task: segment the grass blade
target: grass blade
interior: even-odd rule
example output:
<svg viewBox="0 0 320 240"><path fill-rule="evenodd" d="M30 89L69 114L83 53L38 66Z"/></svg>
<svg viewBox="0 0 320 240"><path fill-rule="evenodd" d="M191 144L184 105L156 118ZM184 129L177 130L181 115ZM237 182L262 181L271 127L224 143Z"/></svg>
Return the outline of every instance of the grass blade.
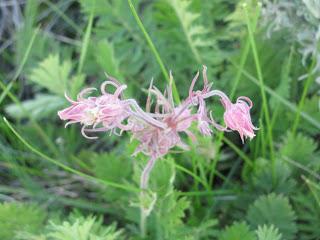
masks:
<svg viewBox="0 0 320 240"><path fill-rule="evenodd" d="M94 14L94 7L93 7L90 14L87 27L85 33L82 44L81 50L79 63L77 71L78 75L79 74L82 72L87 52L90 39L92 29Z"/></svg>
<svg viewBox="0 0 320 240"><path fill-rule="evenodd" d="M49 162L61 168L66 171L70 172L79 176L83 177L88 180L101 183L107 186L111 186L112 187L122 189L131 192L136 192L140 191L139 189L131 186L127 186L122 184L117 183L96 178L92 176L85 174L66 165L56 160L55 160L39 151L30 144L16 131L8 120L4 117L3 118L4 121L7 126L22 143L32 152Z"/></svg>
<svg viewBox="0 0 320 240"><path fill-rule="evenodd" d="M133 5L131 0L128 0L128 3L131 11L135 19L145 38L150 48L156 59L165 78L169 85L173 84L172 85L173 96L176 102L179 103L180 103L180 98L174 81L175 80L171 81L167 71L161 58L149 35L146 30L135 9Z"/></svg>
<svg viewBox="0 0 320 240"><path fill-rule="evenodd" d="M309 70L308 77L304 85L303 92L301 98L299 102L292 129L292 133L295 135L300 119L301 114L300 113L304 105L307 95L309 88L314 78L313 77L312 71L316 64L316 58L314 57L312 61L312 62L311 66Z"/></svg>
<svg viewBox="0 0 320 240"><path fill-rule="evenodd" d="M271 159L272 159L273 171L274 173L274 168L275 162L274 164L275 159L274 156L273 139L271 125L271 121L266 94L265 88L262 71L257 49L254 37L253 26L252 26L247 7L247 5L244 5L244 10L246 18L248 33L252 51L255 63L258 76L260 90L262 98L262 101L263 111L267 127L267 135L269 143ZM258 5L258 9L257 13L258 17L260 13L260 5Z"/></svg>
<svg viewBox="0 0 320 240"><path fill-rule="evenodd" d="M5 88L0 97L0 104L1 104L3 100L4 100L8 93L11 89L13 85L13 84L18 78L21 73L26 62L30 53L36 37L39 31L39 27L37 27L34 31L30 41L28 45L25 53L22 60L17 69L12 79L6 88Z"/></svg>

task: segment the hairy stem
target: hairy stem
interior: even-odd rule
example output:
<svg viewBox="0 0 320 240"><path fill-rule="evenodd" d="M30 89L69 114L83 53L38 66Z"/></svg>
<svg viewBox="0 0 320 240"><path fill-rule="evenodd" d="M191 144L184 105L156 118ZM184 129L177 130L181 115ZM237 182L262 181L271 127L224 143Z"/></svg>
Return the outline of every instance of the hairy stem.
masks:
<svg viewBox="0 0 320 240"><path fill-rule="evenodd" d="M141 175L140 182L140 187L142 190L146 190L148 187L148 182L151 170L153 169L156 159L155 157L151 157L151 158L148 162L143 171Z"/></svg>
<svg viewBox="0 0 320 240"><path fill-rule="evenodd" d="M156 159L155 157L151 157L147 164L143 170L143 171L140 178L140 190L141 188L140 197L140 228L141 236L143 239L146 235L146 220L150 212L149 211L144 205L144 200L149 181L150 173L154 166Z"/></svg>

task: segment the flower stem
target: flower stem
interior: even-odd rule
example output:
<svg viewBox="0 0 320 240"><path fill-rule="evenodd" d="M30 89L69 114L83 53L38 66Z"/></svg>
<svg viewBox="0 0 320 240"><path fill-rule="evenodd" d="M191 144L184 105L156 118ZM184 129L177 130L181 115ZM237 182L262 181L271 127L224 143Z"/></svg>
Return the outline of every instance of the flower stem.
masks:
<svg viewBox="0 0 320 240"><path fill-rule="evenodd" d="M146 190L148 187L148 182L150 173L154 166L156 158L155 157L151 157L151 158L148 162L143 171L140 179L140 187L142 190Z"/></svg>
<svg viewBox="0 0 320 240"><path fill-rule="evenodd" d="M147 164L143 170L143 171L140 178L140 190L141 188L140 197L140 228L141 236L143 239L146 235L146 219L150 212L146 208L144 205L144 201L143 201L145 197L145 193L148 187L149 179L151 170L153 169L156 159L155 157L151 157Z"/></svg>
<svg viewBox="0 0 320 240"><path fill-rule="evenodd" d="M299 100L298 106L293 125L292 130L293 135L295 135L299 124L301 113L303 107L308 93L308 91L312 83L314 78L313 77L312 71L316 64L316 58L314 57L311 64L310 69L308 73L308 77L304 85L304 86L300 101Z"/></svg>

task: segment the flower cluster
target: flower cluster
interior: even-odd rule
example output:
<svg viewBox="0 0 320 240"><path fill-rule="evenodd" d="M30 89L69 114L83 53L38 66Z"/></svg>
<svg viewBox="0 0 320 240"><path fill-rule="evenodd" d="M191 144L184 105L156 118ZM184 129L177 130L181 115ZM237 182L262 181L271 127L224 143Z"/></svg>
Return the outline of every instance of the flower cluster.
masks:
<svg viewBox="0 0 320 240"><path fill-rule="evenodd" d="M147 155L152 159L156 159L161 157L168 153L170 149L177 146L188 150L188 146L182 141L181 134L186 134L194 141L197 139L191 130L192 123L196 123L199 131L202 135L211 136L213 128L223 131L227 131L234 130L239 132L242 142L247 137L251 139L255 136L254 130L258 130L251 123L250 110L252 107L252 103L250 99L246 97L239 97L234 105L224 93L218 90L212 90L207 78L205 65L203 68L203 79L204 85L202 90L194 90L195 84L199 76L199 71L191 83L188 97L180 104L176 106L173 101L172 90L170 85L163 94L155 87L151 84L149 88L149 92L145 111L140 107L134 99L124 99L122 93L126 89L126 85L119 84L117 81L111 78L101 85L101 95L97 97L90 96L86 97L84 96L98 89L90 88L85 89L79 93L75 101L66 96L67 100L71 103L71 106L58 112L60 119L68 121L66 125L77 123L82 125L82 133L84 137L92 139L98 138L90 135L97 132L109 132L120 135L124 131L131 132L133 138L140 141L135 153L141 152ZM225 126L220 125L215 121L206 106L206 99L215 96L220 98L222 104L225 109L224 118ZM115 91L112 93L106 91L106 87L114 87ZM155 103L153 107L151 99L155 99Z"/></svg>

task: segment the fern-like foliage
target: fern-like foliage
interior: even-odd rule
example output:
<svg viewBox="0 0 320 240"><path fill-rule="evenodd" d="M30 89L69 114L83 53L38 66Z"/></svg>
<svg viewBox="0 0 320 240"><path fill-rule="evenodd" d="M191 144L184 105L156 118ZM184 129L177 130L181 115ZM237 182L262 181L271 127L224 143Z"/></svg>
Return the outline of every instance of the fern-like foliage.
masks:
<svg viewBox="0 0 320 240"><path fill-rule="evenodd" d="M320 123L320 119L319 102L319 98L318 96L314 96L309 99L306 99L304 106L302 107L302 111L303 111L309 115L319 123ZM319 129L314 126L306 121L300 121L299 128L304 130L308 132L311 136L315 136L319 131Z"/></svg>
<svg viewBox="0 0 320 240"><path fill-rule="evenodd" d="M280 231L272 225L268 226L266 225L262 225L264 226L258 226L258 230L257 228L256 232L258 239L259 240L280 240L282 239L282 235L278 232Z"/></svg>
<svg viewBox="0 0 320 240"><path fill-rule="evenodd" d="M190 72L190 66L194 65L196 67L192 70L197 70L203 64L209 65L211 67L219 61L222 61L221 56L218 51L213 51L217 48L215 39L209 35L206 26L202 24L199 12L194 12L191 7L192 1L166 0L161 0L156 3L154 7L155 15L158 24L160 28L167 29L164 31L157 31L156 35L159 40L159 45L161 49L167 49L163 51L164 57L169 66L170 69L174 69L178 74L181 72Z"/></svg>
<svg viewBox="0 0 320 240"><path fill-rule="evenodd" d="M124 239L123 231L117 229L115 223L105 227L102 223L102 218L97 218L92 216L86 217L78 216L80 217L69 217L69 219L60 223L56 223L51 221L46 228L46 231L40 235L31 234L27 232L23 233L22 231L17 237L17 239L22 240L85 240L119 240Z"/></svg>
<svg viewBox="0 0 320 240"><path fill-rule="evenodd" d="M296 220L296 216L287 198L280 195L271 194L264 196L262 196L255 201L249 208L247 215L247 219L252 227L256 228L257 226L265 224L269 225L273 225L278 229L285 239L294 239L297 232L297 228L295 220Z"/></svg>
<svg viewBox="0 0 320 240"><path fill-rule="evenodd" d="M111 225L106 227L102 225L102 219L97 219L93 217L89 217L87 218L77 219L73 222L64 222L60 225L55 224L51 222L51 231L47 235L48 239L52 238L56 240L72 240L76 239L87 240L114 240L123 239L121 236L123 231L117 230L115 225Z"/></svg>
<svg viewBox="0 0 320 240"><path fill-rule="evenodd" d="M44 60L40 61L36 67L32 68L28 76L29 80L36 84L35 89L44 88L53 94L36 94L34 99L29 99L22 102L21 105L13 104L6 106L5 111L14 118L18 118L20 119L26 117L31 114L35 119L39 119L47 117L53 112L62 107L65 102L65 100L63 96L67 91L73 98L82 86L85 77L82 74L71 76L72 64L70 60L67 60L60 62L60 58L59 54L53 54L46 57Z"/></svg>
<svg viewBox="0 0 320 240"><path fill-rule="evenodd" d="M132 77L142 74L147 79L151 79L151 77L157 77L159 72L160 72L157 64L149 49L143 36L132 15L127 1L107 0L99 0L95 2L90 0L80 0L83 11L89 13L94 6L95 8L94 12L97 19L93 32L95 33L95 38L99 40L107 40L113 44L114 51L114 55L118 62L119 68L125 75L125 77ZM142 19L144 24L147 29L153 28L153 24L150 17L150 12L151 13L149 5L143 5L143 9L141 6L143 1L134 1L136 9L141 9L138 14ZM146 81L135 82L137 84L142 84ZM97 46L91 46L92 50ZM146 87L149 84L145 84Z"/></svg>
<svg viewBox="0 0 320 240"><path fill-rule="evenodd" d="M104 154L94 154L92 158L92 162L94 166L94 172L97 177L101 179L113 182L119 183L123 183L129 181L129 177L132 172L132 161L127 157L114 153L106 153ZM109 201L117 200L118 204L122 198L127 198L127 192L114 188L107 188L102 190L103 192L103 197Z"/></svg>
<svg viewBox="0 0 320 240"><path fill-rule="evenodd" d="M30 114L32 115L34 119L40 119L46 117L51 114L54 113L65 104L65 100L62 97L54 95L44 94L37 94L34 99L26 100L22 102L20 106L16 104L11 104L7 105L5 109L6 113L12 117L17 119L21 119L27 117L29 113Z"/></svg>
<svg viewBox="0 0 320 240"><path fill-rule="evenodd" d="M319 205L312 194L310 193L307 194L301 193L293 197L293 203L295 207L297 213L298 221L301 223L298 225L299 233L299 238L297 239L304 240L309 240L320 239L320 216Z"/></svg>
<svg viewBox="0 0 320 240"><path fill-rule="evenodd" d="M39 62L37 67L33 68L27 78L32 81L41 87L45 88L54 94L63 96L66 91L72 96L76 96L75 95L83 85L84 79L84 75L80 74L71 76L72 64L70 60L68 59L61 62L59 54L51 54L43 60Z"/></svg>
<svg viewBox="0 0 320 240"><path fill-rule="evenodd" d="M265 159L259 158L256 162L255 166L248 180L249 185L255 193L260 194L267 194L273 192L280 194L287 194L291 193L294 189L296 185L295 181L292 177L292 171L290 167L286 163L278 160L275 164L275 170L274 174L270 170L272 167L271 161Z"/></svg>
<svg viewBox="0 0 320 240"><path fill-rule="evenodd" d="M220 235L219 240L254 240L256 239L254 234L255 233L251 231L248 225L244 222L236 222L231 225L232 226L227 227L224 231L222 231Z"/></svg>
<svg viewBox="0 0 320 240"><path fill-rule="evenodd" d="M46 213L40 208L35 205L31 204L13 203L2 203L0 206L0 240L10 240L14 239L18 232L25 231L33 233L37 233L43 228L43 224L46 216Z"/></svg>
<svg viewBox="0 0 320 240"><path fill-rule="evenodd" d="M121 81L122 80L123 80L122 74L120 72L118 59L115 57L114 48L112 44L105 40L100 40L95 47L94 52L95 57L97 62L100 66L105 72Z"/></svg>
<svg viewBox="0 0 320 240"><path fill-rule="evenodd" d="M295 161L304 166L316 171L319 169L320 165L319 161L316 160L320 158L320 153L316 152L317 148L317 145L315 141L311 138L301 133L294 135L292 133L288 133L285 137L281 148L280 149L281 154L284 156L288 157L290 160Z"/></svg>
<svg viewBox="0 0 320 240"><path fill-rule="evenodd" d="M195 21L199 19L200 14L191 12L189 9L191 1L186 1L172 0L167 2L171 7L174 11L176 15L181 26L182 31L185 37L185 39L194 57L198 64L202 64L202 57L199 52L198 48L208 46L209 42L205 42L201 36L207 33L207 32L203 26L199 24L195 24Z"/></svg>
<svg viewBox="0 0 320 240"><path fill-rule="evenodd" d="M71 61L64 61L60 64L60 58L58 54L50 55L48 57L38 64L38 67L34 68L29 76L29 79L39 85L46 88L52 92L59 95L63 95L67 88L68 81L70 73L71 73L72 67Z"/></svg>

